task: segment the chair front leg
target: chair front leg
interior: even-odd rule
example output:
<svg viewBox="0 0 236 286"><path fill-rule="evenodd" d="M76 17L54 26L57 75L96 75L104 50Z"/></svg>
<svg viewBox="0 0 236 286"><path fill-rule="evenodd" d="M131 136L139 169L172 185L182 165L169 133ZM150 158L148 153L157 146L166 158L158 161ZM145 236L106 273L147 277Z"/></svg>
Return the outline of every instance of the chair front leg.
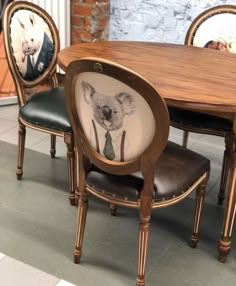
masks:
<svg viewBox="0 0 236 286"><path fill-rule="evenodd" d="M66 133L64 136L64 140L67 146L67 159L68 169L69 187L69 197L70 203L71 205L75 205L75 157L74 142L74 138L72 133Z"/></svg>
<svg viewBox="0 0 236 286"><path fill-rule="evenodd" d="M74 263L78 264L80 263L80 259L82 255L82 246L84 234L86 220L88 205L88 194L85 188L82 192L76 192L79 193L78 204L78 208L77 225L76 240L74 252Z"/></svg>
<svg viewBox="0 0 236 286"><path fill-rule="evenodd" d="M139 240L138 259L138 271L137 275L136 286L145 286L145 270L146 260L147 246L149 234L150 222L150 216L146 216L144 217L140 216L139 231Z"/></svg>
<svg viewBox="0 0 236 286"><path fill-rule="evenodd" d="M221 205L222 205L225 198L225 193L228 176L229 172L230 164L230 158L232 153L234 141L233 139L233 135L232 133L228 133L225 137L225 148L223 160L221 176L220 188L218 196L218 204Z"/></svg>
<svg viewBox="0 0 236 286"><path fill-rule="evenodd" d="M56 135L52 134L51 135L51 149L50 150L51 158L55 158L56 150Z"/></svg>
<svg viewBox="0 0 236 286"><path fill-rule="evenodd" d="M230 253L232 241L232 235L234 223L236 212L236 193L235 189L236 167L236 144L233 144L233 148L230 160L230 166L228 183L228 187L227 200L224 211L223 228L222 226L221 238L218 246L219 256L218 258L220 262L225 263L227 259L228 254ZM236 143L236 136L235 138L234 137Z"/></svg>
<svg viewBox="0 0 236 286"><path fill-rule="evenodd" d="M17 179L20 180L22 179L23 171L23 166L24 154L25 144L26 130L25 125L22 124L20 120L19 121L18 139L18 152L17 169L16 171Z"/></svg>
<svg viewBox="0 0 236 286"><path fill-rule="evenodd" d="M205 195L205 191L208 178L206 180L200 184L196 191L195 210L194 219L194 223L192 235L190 245L192 248L196 248L199 238L199 228L202 210Z"/></svg>

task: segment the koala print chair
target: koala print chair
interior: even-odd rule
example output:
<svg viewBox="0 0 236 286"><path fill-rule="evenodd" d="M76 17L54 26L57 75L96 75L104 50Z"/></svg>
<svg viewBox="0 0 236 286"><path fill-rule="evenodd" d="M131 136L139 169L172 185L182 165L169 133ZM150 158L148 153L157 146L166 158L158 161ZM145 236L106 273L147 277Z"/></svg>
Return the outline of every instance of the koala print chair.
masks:
<svg viewBox="0 0 236 286"><path fill-rule="evenodd" d="M62 136L67 146L67 154L69 181L69 197L71 204L75 204L74 185L74 144L72 128L67 113L64 92L64 88L58 87L58 83L56 75L56 66L57 54L60 48L59 43L59 35L56 27L51 17L42 9L34 4L24 1L17 1L10 4L6 7L3 20L4 42L9 68L15 83L16 93L18 97L19 109L19 129L17 175L18 180L22 180L23 168L23 161L25 145L26 127L51 134L51 157L54 158L56 151L55 147L56 143L56 136ZM49 86L46 90L40 91L37 89L39 85L44 84L46 79ZM27 89L34 89L38 91L27 97Z"/></svg>
<svg viewBox="0 0 236 286"><path fill-rule="evenodd" d="M88 203L88 197L89 193L110 204L139 209L140 222L139 229L138 264L136 286L145 286L145 265L150 222L152 209L170 206L181 201L191 192L196 189L196 202L194 223L190 246L196 247L198 240L199 224L206 184L208 179L210 164L209 160L202 156L172 142L167 142L169 131L169 117L166 105L159 93L152 85L140 75L129 69L116 63L98 58L85 58L70 63L66 70L65 89L67 108L75 138L75 145L78 155L78 182L76 194L78 198L78 213L76 239L74 254L74 263L80 263ZM105 227L98 224L97 231ZM104 285L107 284L104 276ZM116 141L119 148L115 147ZM110 150L107 155L106 149Z"/></svg>
<svg viewBox="0 0 236 286"><path fill-rule="evenodd" d="M185 42L186 45L192 45L198 47L211 49L209 56L214 57L215 52L229 52L236 53L236 5L221 5L206 10L202 13L193 21L188 30L186 35ZM231 120L225 118L222 113L222 118L214 115L215 114L206 114L189 110L185 110L174 107L169 107L171 125L184 131L183 142L183 146L187 147L188 134L191 132L220 136L225 138L225 148L222 167L220 187L218 197L218 203L222 206L225 196L225 192L229 169L230 158L234 143L233 134L233 125ZM213 49L217 51L212 51Z"/></svg>

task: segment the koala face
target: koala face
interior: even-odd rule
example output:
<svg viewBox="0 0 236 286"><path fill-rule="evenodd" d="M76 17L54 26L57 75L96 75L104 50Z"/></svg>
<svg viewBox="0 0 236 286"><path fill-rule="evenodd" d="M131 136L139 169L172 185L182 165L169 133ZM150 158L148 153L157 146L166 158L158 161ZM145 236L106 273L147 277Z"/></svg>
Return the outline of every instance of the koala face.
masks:
<svg viewBox="0 0 236 286"><path fill-rule="evenodd" d="M92 107L94 119L107 131L112 131L117 130L121 128L123 124L123 116L128 115L133 114L135 109L133 96L130 95L124 92L122 92L114 96L110 96L98 93L89 83L83 81L82 84L83 93L86 103Z"/></svg>
<svg viewBox="0 0 236 286"><path fill-rule="evenodd" d="M20 24L21 29L22 41L22 51L25 56L32 55L34 55L40 48L43 42L44 34L43 30L38 27L37 26L35 23L35 19L33 14L30 14L29 17L29 23L26 25L22 24L18 18L18 20Z"/></svg>

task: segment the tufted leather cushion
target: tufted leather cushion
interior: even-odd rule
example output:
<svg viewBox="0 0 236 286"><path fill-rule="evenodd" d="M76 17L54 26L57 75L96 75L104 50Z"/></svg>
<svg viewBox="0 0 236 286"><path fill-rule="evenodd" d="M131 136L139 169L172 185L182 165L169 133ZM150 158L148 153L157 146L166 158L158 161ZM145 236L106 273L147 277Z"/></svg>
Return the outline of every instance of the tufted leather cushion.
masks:
<svg viewBox="0 0 236 286"><path fill-rule="evenodd" d="M232 122L226 119L216 117L216 116L209 115L198 112L188 111L190 110L185 110L173 107L168 107L170 118L170 122L178 124L183 125L183 127L196 128L209 130L213 130L225 132L231 131L233 126L232 127Z"/></svg>
<svg viewBox="0 0 236 286"><path fill-rule="evenodd" d="M187 191L190 186L194 184L194 182L210 168L210 161L201 155L172 142L168 142L166 147L159 160L157 163L155 173L155 188L154 186L155 193L154 195L156 200L167 199ZM88 174L86 181L88 185L95 187L99 190L111 195L115 194L118 197L126 198L136 202L143 185L143 179L141 173L136 173L131 175L121 176L107 174L93 166Z"/></svg>
<svg viewBox="0 0 236 286"><path fill-rule="evenodd" d="M57 131L70 132L72 131L71 125L68 117L66 109L66 105L64 93L64 88L55 88L48 90L39 92L33 95L28 99L26 104L21 108L19 112L20 116L26 121L32 124L40 126L46 128L52 129Z"/></svg>

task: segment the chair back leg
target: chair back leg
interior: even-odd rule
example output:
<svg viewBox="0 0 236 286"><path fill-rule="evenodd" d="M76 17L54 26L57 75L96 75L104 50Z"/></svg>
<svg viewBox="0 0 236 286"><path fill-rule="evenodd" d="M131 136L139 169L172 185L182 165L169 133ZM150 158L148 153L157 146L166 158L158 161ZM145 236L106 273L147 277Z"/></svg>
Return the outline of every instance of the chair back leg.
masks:
<svg viewBox="0 0 236 286"><path fill-rule="evenodd" d="M51 149L50 150L51 158L55 158L56 150L56 135L52 134L51 135Z"/></svg>
<svg viewBox="0 0 236 286"><path fill-rule="evenodd" d="M187 145L189 133L188 131L184 130L183 133L182 146L186 148L187 148Z"/></svg>
<svg viewBox="0 0 236 286"><path fill-rule="evenodd" d="M22 121L19 121L18 139L18 155L16 175L17 175L17 179L20 180L22 179L23 171L23 166L24 154L25 144L26 130L25 125L20 122Z"/></svg>
<svg viewBox="0 0 236 286"><path fill-rule="evenodd" d="M110 212L112 216L116 216L117 214L117 205L113 204L110 204Z"/></svg>
<svg viewBox="0 0 236 286"><path fill-rule="evenodd" d="M71 205L75 205L76 201L75 200L75 154L74 141L74 137L72 133L65 133L64 136L64 142L66 143L67 149L67 159L68 169L69 187L69 197L70 203Z"/></svg>
<svg viewBox="0 0 236 286"><path fill-rule="evenodd" d="M145 286L145 269L146 261L147 247L149 234L150 224L150 216L148 217L140 217L139 230L139 239L138 258L138 271L137 275L136 286Z"/></svg>

